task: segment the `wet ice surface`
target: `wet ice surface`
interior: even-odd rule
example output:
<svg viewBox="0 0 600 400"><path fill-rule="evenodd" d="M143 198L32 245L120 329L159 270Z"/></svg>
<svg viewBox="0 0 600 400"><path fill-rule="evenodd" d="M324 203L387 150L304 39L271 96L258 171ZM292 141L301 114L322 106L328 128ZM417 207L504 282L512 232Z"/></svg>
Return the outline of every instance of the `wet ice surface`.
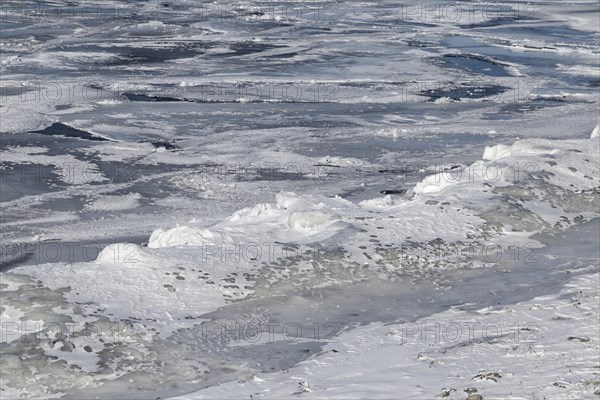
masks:
<svg viewBox="0 0 600 400"><path fill-rule="evenodd" d="M284 370L320 353L326 341L364 324L409 322L456 306L477 309L557 292L565 283L562 259L542 255L562 253L576 271L598 257L597 223L598 209L597 141L587 141L598 116L598 13L594 2L551 3L377 2L273 2L107 1L102 3L8 2L2 3L1 174L2 369L13 371L2 380L2 390L10 396L86 398L151 398L180 394L262 372ZM515 242L527 253L544 245L537 262L456 258L454 247L494 245L510 256ZM53 323L75 323L70 340L43 337L26 343L18 338ZM237 324L243 328L260 326L263 341L238 340L220 328ZM290 323L300 326L304 340L286 341L280 329ZM490 147L482 158L494 168L478 167L486 146L516 143L515 147ZM86 340L85 324L103 339ZM516 142L523 138L560 139L544 142ZM262 254L256 256L248 246L258 243ZM115 337L127 323L133 332ZM413 252L422 250L429 254L417 260ZM594 239L574 248L582 236ZM485 174L503 171L502 180ZM551 239L565 230L565 241Z"/></svg>

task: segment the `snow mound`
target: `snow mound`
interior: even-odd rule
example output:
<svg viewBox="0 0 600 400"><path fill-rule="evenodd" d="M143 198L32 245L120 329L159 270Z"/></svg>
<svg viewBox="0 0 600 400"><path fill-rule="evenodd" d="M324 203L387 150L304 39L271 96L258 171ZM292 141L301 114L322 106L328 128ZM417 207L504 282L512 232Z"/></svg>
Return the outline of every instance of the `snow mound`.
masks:
<svg viewBox="0 0 600 400"><path fill-rule="evenodd" d="M223 235L212 231L208 229L201 229L188 226L180 226L166 230L160 229L160 228L153 231L149 239L148 246L150 248L156 248L182 246L191 245L191 246L204 244L205 243L213 243L222 241L225 239Z"/></svg>
<svg viewBox="0 0 600 400"><path fill-rule="evenodd" d="M550 184L570 191L574 186L583 190L596 188L598 180L591 178L597 176L598 167L589 160L598 158L598 149L589 146L587 140L566 140L562 141L538 139L528 139L518 141L511 145L498 145L485 147L481 160L474 163L462 169L451 171L445 171L428 176L415 186L414 192L418 194L428 194L441 192L451 187L456 188L460 186L463 190L474 191L480 191L479 184L484 184L489 187L515 185L526 186L534 179L540 179Z"/></svg>
<svg viewBox="0 0 600 400"><path fill-rule="evenodd" d="M226 244L270 241L277 242L295 242L309 243L325 239L350 226L350 224L341 222L342 217L334 211L354 206L349 202L340 198L329 199L323 196L303 196L289 192L282 192L277 194L275 204L260 204L234 212L231 216L216 224L209 227L198 226L193 221L187 226L180 226L170 229L156 229L150 236L148 248L156 248L182 246L203 246L209 244Z"/></svg>
<svg viewBox="0 0 600 400"><path fill-rule="evenodd" d="M488 161L496 161L505 158L528 155L533 155L556 154L559 150L547 146L537 145L535 143L528 141L521 141L515 143L510 146L504 145L486 146L483 154L482 159Z"/></svg>
<svg viewBox="0 0 600 400"><path fill-rule="evenodd" d="M293 229L303 229L308 230L316 228L322 226L328 225L333 222L341 219L340 215L336 215L319 212L295 212L290 215L288 219L288 225Z"/></svg>

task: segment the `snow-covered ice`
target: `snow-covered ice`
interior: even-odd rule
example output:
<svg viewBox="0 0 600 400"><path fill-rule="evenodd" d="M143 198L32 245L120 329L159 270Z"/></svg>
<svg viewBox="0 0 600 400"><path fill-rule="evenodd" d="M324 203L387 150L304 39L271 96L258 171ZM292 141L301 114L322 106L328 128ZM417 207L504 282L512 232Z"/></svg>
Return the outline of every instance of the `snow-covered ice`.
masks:
<svg viewBox="0 0 600 400"><path fill-rule="evenodd" d="M600 226L599 12L597 1L548 2L284 1L230 2L224 1L4 1L0 10L0 150L0 299L0 397L82 399L335 398L490 399L597 398L600 394L599 270Z"/></svg>

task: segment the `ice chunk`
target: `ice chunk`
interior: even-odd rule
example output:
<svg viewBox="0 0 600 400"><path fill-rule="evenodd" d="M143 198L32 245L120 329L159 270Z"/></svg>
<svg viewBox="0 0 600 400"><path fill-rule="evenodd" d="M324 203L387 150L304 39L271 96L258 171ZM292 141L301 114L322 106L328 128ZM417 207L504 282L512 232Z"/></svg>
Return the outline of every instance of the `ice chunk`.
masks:
<svg viewBox="0 0 600 400"><path fill-rule="evenodd" d="M596 138L600 137L600 117L598 123L592 132L590 138Z"/></svg>

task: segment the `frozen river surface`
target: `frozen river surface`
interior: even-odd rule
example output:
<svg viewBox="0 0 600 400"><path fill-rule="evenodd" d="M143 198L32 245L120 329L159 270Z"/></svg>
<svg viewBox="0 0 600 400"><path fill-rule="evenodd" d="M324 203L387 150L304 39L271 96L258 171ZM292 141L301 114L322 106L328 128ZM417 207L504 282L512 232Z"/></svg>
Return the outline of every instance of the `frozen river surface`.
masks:
<svg viewBox="0 0 600 400"><path fill-rule="evenodd" d="M596 1L473 2L469 1L122 1L3 1L0 10L0 192L1 398L136 399L183 398L398 398L398 392L416 398L483 396L490 399L597 398L600 389L598 371L598 275L600 163L598 134L600 10ZM496 327L465 337L447 337L457 322ZM514 332L529 332L528 341Z"/></svg>

